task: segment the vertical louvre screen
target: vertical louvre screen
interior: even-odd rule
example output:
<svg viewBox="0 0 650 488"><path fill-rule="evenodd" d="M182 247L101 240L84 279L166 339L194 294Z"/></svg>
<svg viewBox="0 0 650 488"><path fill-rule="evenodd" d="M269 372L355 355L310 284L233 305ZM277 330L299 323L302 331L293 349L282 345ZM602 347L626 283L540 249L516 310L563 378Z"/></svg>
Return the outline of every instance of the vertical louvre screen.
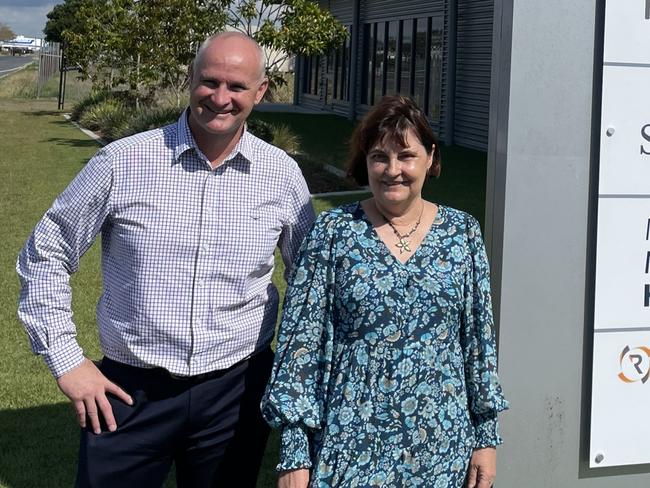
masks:
<svg viewBox="0 0 650 488"><path fill-rule="evenodd" d="M493 0L458 0L457 25L456 78L454 125L454 139L457 144L482 150L487 150L488 138L489 110L493 11Z"/></svg>

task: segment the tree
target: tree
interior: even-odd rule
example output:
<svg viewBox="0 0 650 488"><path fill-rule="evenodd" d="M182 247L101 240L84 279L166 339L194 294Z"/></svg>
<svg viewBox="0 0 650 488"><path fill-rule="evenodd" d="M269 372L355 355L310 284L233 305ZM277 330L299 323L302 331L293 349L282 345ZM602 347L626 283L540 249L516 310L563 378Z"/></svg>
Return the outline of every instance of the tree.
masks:
<svg viewBox="0 0 650 488"><path fill-rule="evenodd" d="M136 97L147 91L151 92L159 88L170 88L176 93L177 103L187 83L187 68L201 41L211 34L230 28L249 34L268 50L267 70L272 82L284 82L277 74L277 68L288 57L296 54L311 55L326 53L340 45L346 39L347 31L331 14L309 0L160 0L65 0L64 6L55 13L56 7L50 13L52 39L58 31L66 43L69 62L78 65L82 77L90 78L95 86L115 87L126 84ZM73 17L61 32L65 11Z"/></svg>
<svg viewBox="0 0 650 488"><path fill-rule="evenodd" d="M325 54L341 46L346 40L347 30L327 11L320 8L315 2L308 0L234 0L226 1L228 8L228 25L233 28L254 38L266 49L267 58L266 65L267 74L271 81L271 86L284 83L284 79L278 70L288 58L295 55L313 56Z"/></svg>
<svg viewBox="0 0 650 488"><path fill-rule="evenodd" d="M8 41L13 40L16 36L12 29L6 24L4 23L0 23L0 40L4 41Z"/></svg>
<svg viewBox="0 0 650 488"><path fill-rule="evenodd" d="M43 31L45 35L45 40L51 42L63 42L63 30L77 31L83 27L79 23L79 19L75 14L83 5L91 3L94 0L66 0L65 2L54 6L52 10L47 15L47 21Z"/></svg>
<svg viewBox="0 0 650 488"><path fill-rule="evenodd" d="M94 0L84 3L75 13L75 28L63 30L63 37L67 44L69 61L78 65L82 77L90 78L95 86L112 88L125 84L138 100L143 93L160 87L171 88L176 94L177 104L187 81L187 67L202 40L211 34L223 29L226 18L219 0L140 0Z"/></svg>

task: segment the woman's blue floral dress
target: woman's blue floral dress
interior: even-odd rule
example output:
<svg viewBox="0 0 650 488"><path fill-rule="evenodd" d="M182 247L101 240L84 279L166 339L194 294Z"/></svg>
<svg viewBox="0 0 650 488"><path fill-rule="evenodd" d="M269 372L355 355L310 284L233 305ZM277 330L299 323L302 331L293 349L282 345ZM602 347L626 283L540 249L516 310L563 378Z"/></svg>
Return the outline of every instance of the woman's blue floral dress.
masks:
<svg viewBox="0 0 650 488"><path fill-rule="evenodd" d="M497 432L497 412L508 408L497 379L488 264L477 220L465 213L442 205L426 238L405 265L395 258L377 235L358 202L321 213L302 248L286 295L273 372L261 407L270 425L283 429L279 470L311 467L311 487L416 487L449 488L462 486L472 450L477 447L494 446L502 442Z"/></svg>

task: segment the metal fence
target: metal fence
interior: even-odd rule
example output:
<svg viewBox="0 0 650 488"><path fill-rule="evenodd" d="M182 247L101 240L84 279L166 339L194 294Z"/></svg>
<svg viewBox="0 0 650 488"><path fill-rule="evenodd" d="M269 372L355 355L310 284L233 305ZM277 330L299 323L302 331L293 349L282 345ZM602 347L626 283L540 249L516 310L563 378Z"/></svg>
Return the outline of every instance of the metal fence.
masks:
<svg viewBox="0 0 650 488"><path fill-rule="evenodd" d="M40 50L38 56L39 61L38 66L37 97L41 96L43 88L47 82L52 76L60 74L62 56L62 52L60 44L55 42L43 42Z"/></svg>

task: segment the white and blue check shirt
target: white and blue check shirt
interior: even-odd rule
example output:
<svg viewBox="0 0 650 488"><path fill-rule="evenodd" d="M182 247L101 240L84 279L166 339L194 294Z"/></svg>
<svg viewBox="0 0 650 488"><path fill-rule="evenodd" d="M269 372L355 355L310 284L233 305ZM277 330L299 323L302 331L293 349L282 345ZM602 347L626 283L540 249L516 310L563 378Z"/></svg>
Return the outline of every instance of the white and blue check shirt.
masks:
<svg viewBox="0 0 650 488"><path fill-rule="evenodd" d="M108 358L137 367L161 367L175 374L190 376L225 368L268 346L273 337L279 296L271 280L276 245L288 270L315 217L308 190L297 163L284 152L245 132L228 158L214 170L195 143L187 122L187 110L175 124L119 140L100 150L78 174L37 225L18 257L17 269L22 284L18 314L25 325L34 352L42 355L56 378L82 363L83 357L72 321L70 275L77 270L80 258L100 232L102 236L103 293L96 308L101 349Z"/></svg>

